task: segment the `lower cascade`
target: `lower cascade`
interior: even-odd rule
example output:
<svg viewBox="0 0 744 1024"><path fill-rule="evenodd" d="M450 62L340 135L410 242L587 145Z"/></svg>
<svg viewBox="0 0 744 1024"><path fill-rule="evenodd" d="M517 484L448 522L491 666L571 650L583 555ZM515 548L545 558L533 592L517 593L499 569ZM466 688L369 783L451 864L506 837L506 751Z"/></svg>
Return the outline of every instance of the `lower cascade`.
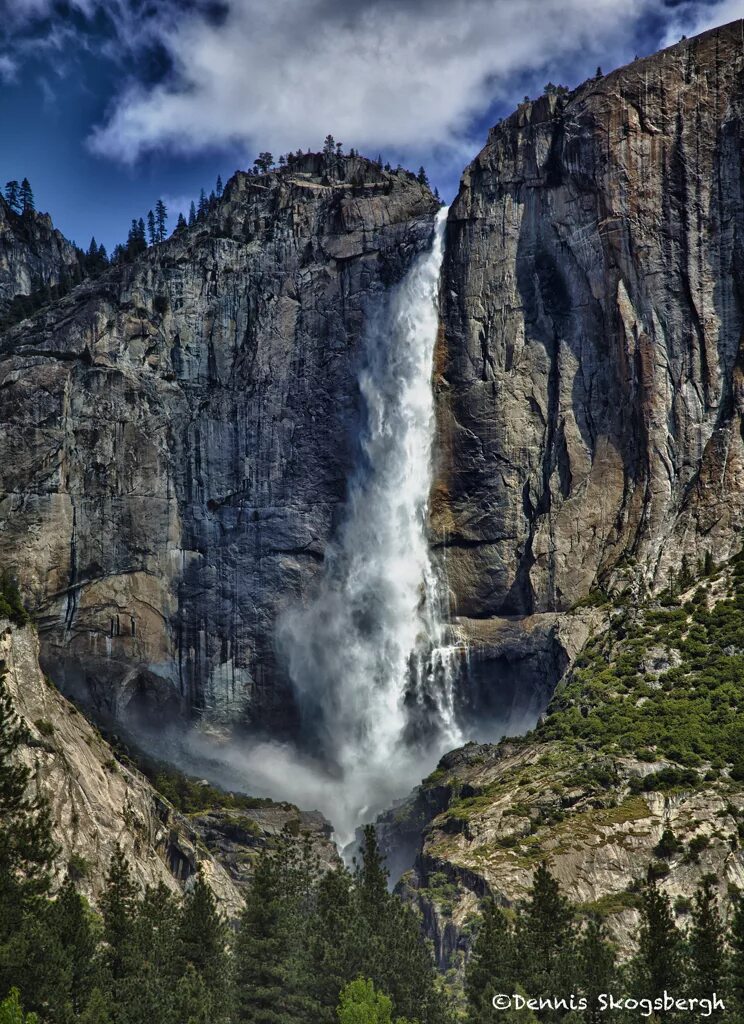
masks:
<svg viewBox="0 0 744 1024"><path fill-rule="evenodd" d="M312 760L275 744L263 744L246 755L254 789L257 779L272 796L283 796L322 810L333 822L341 842L351 837L355 827L410 790L446 750L462 741L454 709L454 688L459 650L444 643L443 600L427 544L428 504L432 478L432 445L435 427L432 373L438 322L438 287L447 210L437 213L431 249L419 257L370 322L365 335L366 351L360 382L365 412L358 465L349 484L346 518L326 556L324 570L316 592L306 604L289 610L278 625L278 644L286 659L303 720L303 732L314 745Z"/></svg>

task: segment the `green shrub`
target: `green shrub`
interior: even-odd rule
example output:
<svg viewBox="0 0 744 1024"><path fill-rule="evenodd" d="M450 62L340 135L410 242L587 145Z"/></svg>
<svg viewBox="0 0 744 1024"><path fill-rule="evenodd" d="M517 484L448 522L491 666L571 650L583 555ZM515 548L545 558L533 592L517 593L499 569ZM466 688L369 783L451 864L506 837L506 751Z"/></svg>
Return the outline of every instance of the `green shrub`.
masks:
<svg viewBox="0 0 744 1024"><path fill-rule="evenodd" d="M29 622L30 617L23 604L14 572L6 567L0 574L0 618L7 618L16 625L23 626Z"/></svg>
<svg viewBox="0 0 744 1024"><path fill-rule="evenodd" d="M655 855L663 860L667 860L683 850L683 845L677 838L671 828L667 827L663 832L660 841L654 849Z"/></svg>

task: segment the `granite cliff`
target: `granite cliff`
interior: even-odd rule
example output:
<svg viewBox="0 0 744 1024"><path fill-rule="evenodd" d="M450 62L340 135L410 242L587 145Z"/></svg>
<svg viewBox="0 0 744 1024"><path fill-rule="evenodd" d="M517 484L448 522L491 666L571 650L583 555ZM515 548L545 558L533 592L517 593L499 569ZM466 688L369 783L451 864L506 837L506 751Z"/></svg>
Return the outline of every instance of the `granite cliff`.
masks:
<svg viewBox="0 0 744 1024"><path fill-rule="evenodd" d="M571 654L553 619L599 591L659 591L684 557L695 565L708 551L723 559L739 550L743 507L742 374L744 199L742 167L744 93L741 21L682 43L562 94L556 92L527 103L492 130L486 146L467 169L449 215L442 289L442 324L437 379L441 444L433 523L463 632L473 637L483 676L544 678L548 691L567 666ZM564 635L574 636L574 617L560 615ZM532 650L532 662L522 663L523 650Z"/></svg>
<svg viewBox="0 0 744 1024"><path fill-rule="evenodd" d="M733 719L742 678L742 575L735 565L714 569L739 551L744 498L742 426L744 51L739 21L585 83L572 93L552 91L498 124L466 173L448 218L435 384L438 407L437 475L431 506L432 541L451 589L453 631L470 644L470 666L458 699L484 723L530 727L553 696L547 715L525 742L468 746L449 755L421 789L380 823L389 847L416 866L402 884L423 910L444 966L466 942L471 915L487 892L509 903L523 896L536 860L547 855L575 901L613 915L621 939L633 927L638 879L649 866L680 901L704 872L742 887L743 767L735 764ZM414 177L361 159L309 156L266 176L236 175L207 219L75 291L0 337L0 562L15 565L38 622L44 666L62 687L87 699L102 716L142 715L151 722L197 710L215 721L250 721L276 736L293 730L294 708L274 646L273 622L286 601L310 592L341 512L357 434L359 343L370 309L430 243L437 201ZM212 828L214 849L224 848L231 832Z"/></svg>
<svg viewBox="0 0 744 1024"><path fill-rule="evenodd" d="M10 331L0 340L0 562L15 565L41 630L43 665L61 686L93 703L98 714L118 717L141 709L150 721L200 708L221 719L249 719L275 732L291 730L294 712L274 650L273 625L278 606L308 588L320 565L355 455L360 337L368 308L430 242L437 201L410 173L385 171L363 158L317 156L296 159L290 169L260 177L237 173L206 220L152 248L135 263L114 268Z"/></svg>

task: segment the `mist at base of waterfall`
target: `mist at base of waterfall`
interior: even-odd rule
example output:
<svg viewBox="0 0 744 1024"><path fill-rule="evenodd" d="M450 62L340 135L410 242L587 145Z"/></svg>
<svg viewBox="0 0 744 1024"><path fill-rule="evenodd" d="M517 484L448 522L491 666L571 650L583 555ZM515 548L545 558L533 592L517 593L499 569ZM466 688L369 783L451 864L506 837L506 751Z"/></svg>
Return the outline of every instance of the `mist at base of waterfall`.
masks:
<svg viewBox="0 0 744 1024"><path fill-rule="evenodd" d="M354 840L357 827L370 823L405 797L435 768L440 757L455 746L443 740L414 747L404 745L389 753L386 769L381 772L378 764L354 766L354 770L344 774L290 744L235 736L206 726L197 726L185 733L176 727L154 734L151 730L133 729L133 737L186 774L204 779L226 790L293 803L303 810L319 810L334 827L334 839L341 852ZM507 719L490 723L487 737L481 731L480 742L495 742L503 736L522 735L536 724L538 713L533 707L512 711ZM473 738L469 728L465 726L461 743Z"/></svg>

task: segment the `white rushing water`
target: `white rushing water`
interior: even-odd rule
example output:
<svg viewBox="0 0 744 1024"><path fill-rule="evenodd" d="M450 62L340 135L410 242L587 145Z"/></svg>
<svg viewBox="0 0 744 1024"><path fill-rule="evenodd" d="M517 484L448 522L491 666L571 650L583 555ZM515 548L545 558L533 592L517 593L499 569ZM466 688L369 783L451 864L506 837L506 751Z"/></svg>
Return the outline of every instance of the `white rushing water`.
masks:
<svg viewBox="0 0 744 1024"><path fill-rule="evenodd" d="M359 464L349 484L345 519L326 555L321 583L307 603L288 612L279 624L277 636L314 750L307 754L273 743L261 744L232 757L233 766L247 772L250 790L322 810L334 824L340 843L350 840L357 825L372 818L415 786L445 751L463 742L454 711L454 686L458 652L443 645L442 600L426 542L435 422L432 377L438 321L438 286L447 210L438 212L431 250L419 257L370 322L365 333L365 362L359 381L365 409Z"/></svg>
<svg viewBox="0 0 744 1024"><path fill-rule="evenodd" d="M431 251L420 256L366 331L366 364L359 380L367 415L361 442L363 458L350 484L347 517L327 557L321 587L310 604L289 614L281 624L280 637L301 709L317 733L321 749L335 763L342 791L332 819L343 832L405 792L420 779L421 767L461 740L453 709L454 651L442 647L441 601L427 543L428 504L432 478L432 447L435 426L432 375L438 320L438 290L446 215L445 208L438 213Z"/></svg>

